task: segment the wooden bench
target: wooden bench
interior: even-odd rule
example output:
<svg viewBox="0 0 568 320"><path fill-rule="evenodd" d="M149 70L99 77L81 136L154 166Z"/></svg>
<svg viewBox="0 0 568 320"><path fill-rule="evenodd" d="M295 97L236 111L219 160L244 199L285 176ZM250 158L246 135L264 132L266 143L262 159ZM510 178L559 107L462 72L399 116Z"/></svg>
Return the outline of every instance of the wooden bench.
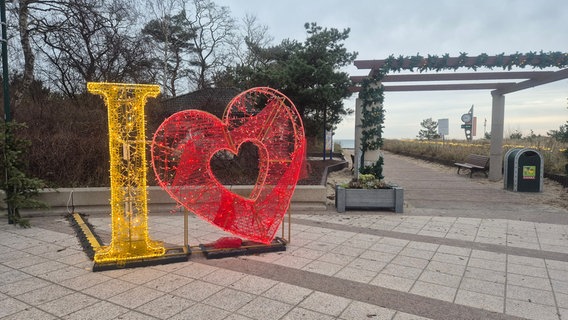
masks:
<svg viewBox="0 0 568 320"><path fill-rule="evenodd" d="M462 163L454 163L458 168L457 173L459 174L461 169L466 169L470 170L470 179L475 171L482 171L486 177L488 176L489 162L489 157L487 156L471 154L466 157Z"/></svg>

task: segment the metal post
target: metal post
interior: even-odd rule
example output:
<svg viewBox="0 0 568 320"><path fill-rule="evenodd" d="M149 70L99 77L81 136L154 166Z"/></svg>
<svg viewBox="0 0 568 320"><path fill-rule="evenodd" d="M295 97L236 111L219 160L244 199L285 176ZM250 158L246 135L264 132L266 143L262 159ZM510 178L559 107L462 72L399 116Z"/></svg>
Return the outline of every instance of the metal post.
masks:
<svg viewBox="0 0 568 320"><path fill-rule="evenodd" d="M4 131L5 140L4 143L4 148L7 149L9 144L9 128L8 124L12 119L10 105L10 94L9 77L8 66L7 43L7 34L6 15L5 0L0 0L0 12L1 34L2 64L3 74L2 72L4 113L5 126ZM11 205L8 201L6 204L8 213L8 220L9 224L15 223L14 218L14 213ZM5 181L7 182L10 178L6 165L5 168ZM4 157L6 157L6 150L4 150ZM4 158L4 162L6 163L6 158Z"/></svg>
<svg viewBox="0 0 568 320"><path fill-rule="evenodd" d="M183 210L184 212L184 252L187 252L189 248L188 245L188 210L184 208Z"/></svg>
<svg viewBox="0 0 568 320"><path fill-rule="evenodd" d="M502 149L503 141L504 117L505 95L492 92L492 107L491 130L490 156L489 179L491 181L499 181L502 177L502 164L503 153Z"/></svg>
<svg viewBox="0 0 568 320"><path fill-rule="evenodd" d="M6 15L5 0L0 0L0 12L2 44L2 57L3 79L3 90L4 110L4 114L5 122L9 122L12 120L10 107L9 80L8 66L7 43L7 34Z"/></svg>
<svg viewBox="0 0 568 320"><path fill-rule="evenodd" d="M288 210L288 240L287 238L289 244L290 242L291 244L291 210Z"/></svg>
<svg viewBox="0 0 568 320"><path fill-rule="evenodd" d="M281 238L285 239L285 219L283 219L281 225Z"/></svg>
<svg viewBox="0 0 568 320"><path fill-rule="evenodd" d="M326 119L327 109L328 108L324 107L323 120L324 123L323 128L323 160L326 160L327 153L326 152L326 146L327 142L326 140L327 136L326 123Z"/></svg>

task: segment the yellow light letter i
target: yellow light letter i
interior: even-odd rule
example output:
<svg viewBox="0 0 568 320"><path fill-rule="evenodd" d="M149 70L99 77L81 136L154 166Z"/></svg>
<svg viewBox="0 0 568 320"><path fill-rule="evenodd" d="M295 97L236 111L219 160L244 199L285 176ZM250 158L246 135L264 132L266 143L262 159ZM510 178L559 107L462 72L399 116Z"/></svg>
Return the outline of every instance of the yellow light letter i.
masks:
<svg viewBox="0 0 568 320"><path fill-rule="evenodd" d="M162 243L151 240L148 234L147 183L146 179L147 173L145 129L145 120L144 109L147 98L157 96L160 91L159 85L124 84L108 83L87 83L88 92L102 96L108 109L109 145L110 158L111 224L111 243L96 250L94 257L95 264L94 271L98 265L111 265L120 267L133 263L164 256L166 251Z"/></svg>

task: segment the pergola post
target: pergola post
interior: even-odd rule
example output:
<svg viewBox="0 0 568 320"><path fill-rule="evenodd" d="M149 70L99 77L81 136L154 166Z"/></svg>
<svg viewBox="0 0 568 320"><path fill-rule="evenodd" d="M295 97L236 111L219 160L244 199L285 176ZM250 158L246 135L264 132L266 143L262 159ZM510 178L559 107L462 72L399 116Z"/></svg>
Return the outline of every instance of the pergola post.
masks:
<svg viewBox="0 0 568 320"><path fill-rule="evenodd" d="M502 179L503 157L503 153L502 149L503 143L504 121L504 115L505 97L504 95L494 91L492 94L492 106L491 129L490 157L489 180L492 181L498 181Z"/></svg>
<svg viewBox="0 0 568 320"><path fill-rule="evenodd" d="M359 169L360 165L361 149L362 122L362 101L360 98L356 98L355 105L355 132L354 155L354 159L353 163L354 173L355 177L358 178Z"/></svg>

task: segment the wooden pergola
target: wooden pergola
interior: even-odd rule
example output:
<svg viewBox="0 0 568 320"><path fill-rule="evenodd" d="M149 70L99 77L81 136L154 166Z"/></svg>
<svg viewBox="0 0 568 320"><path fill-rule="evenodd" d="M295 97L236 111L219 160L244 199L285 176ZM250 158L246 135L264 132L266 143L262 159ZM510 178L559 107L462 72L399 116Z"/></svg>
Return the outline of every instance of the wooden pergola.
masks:
<svg viewBox="0 0 568 320"><path fill-rule="evenodd" d="M382 83L388 83L383 86L385 92L399 92L453 90L491 90L492 102L491 129L490 160L489 180L496 181L502 179L503 154L502 150L503 142L505 94L511 93L564 79L568 78L568 68L555 71L510 71L451 73L422 73L400 74L388 74L383 77ZM352 81L358 85L366 78L380 71L386 60L358 60L353 63L359 69L370 69L369 76L351 76ZM446 61L445 68L473 66L476 62L477 57L469 57L464 61L457 57L449 57ZM401 61L400 69L409 71L411 64L411 60L405 59ZM389 82L424 82L419 84L399 85L388 85ZM486 59L488 65L497 60L497 56L490 56ZM355 153L360 152L358 144L359 137L356 130L356 146ZM509 61L510 57L505 57L502 62L505 66ZM352 88L352 92L358 92L361 88L357 86ZM360 103L356 103L356 109L360 107ZM495 80L491 82L480 82L487 80ZM361 114L358 109L356 114ZM450 83L438 83L442 81Z"/></svg>

